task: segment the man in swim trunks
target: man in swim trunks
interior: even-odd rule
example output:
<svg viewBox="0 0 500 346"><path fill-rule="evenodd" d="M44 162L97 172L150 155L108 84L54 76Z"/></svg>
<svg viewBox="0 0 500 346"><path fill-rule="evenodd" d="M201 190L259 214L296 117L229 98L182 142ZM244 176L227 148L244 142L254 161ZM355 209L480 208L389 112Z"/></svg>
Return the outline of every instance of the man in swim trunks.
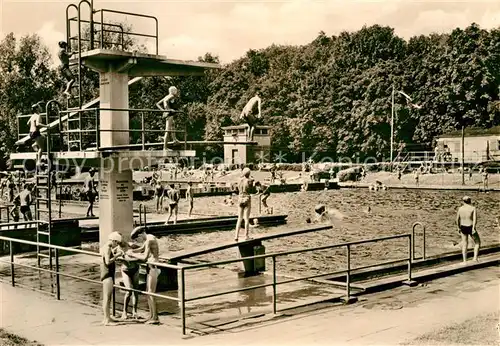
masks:
<svg viewBox="0 0 500 346"><path fill-rule="evenodd" d="M171 184L167 192L167 196L169 205L169 215L165 224L168 224L172 215L173 213L174 215L174 223L175 225L177 221L178 211L178 204L180 197L179 191L176 189L174 184Z"/></svg>
<svg viewBox="0 0 500 346"><path fill-rule="evenodd" d="M130 244L124 241L119 244L121 250L124 254L123 258L118 259L120 264L120 268L122 276L122 281L125 288L130 289L138 289L139 283L139 276L140 262L137 258L131 257L127 254L128 250L135 244ZM132 298L132 318L137 319L138 317L137 309L138 303L138 293L134 291L126 290L124 297L123 310L121 320L126 320L128 316L127 311L131 296Z"/></svg>
<svg viewBox="0 0 500 346"><path fill-rule="evenodd" d="M268 205L267 204L267 200L270 195L270 189L268 185L263 185L258 181L254 183L257 190L257 194L259 194L261 199L261 202L265 209L265 213L268 214L270 213L270 209Z"/></svg>
<svg viewBox="0 0 500 346"><path fill-rule="evenodd" d="M253 184L253 180L250 177L251 170L248 168L244 168L242 172L242 176L239 182L238 187L239 194L238 205L238 218L235 231L235 241L238 241L239 235L239 230L240 230L242 221L244 220L245 240L249 239L249 230L251 207L251 199L250 192Z"/></svg>
<svg viewBox="0 0 500 346"><path fill-rule="evenodd" d="M258 93L253 97L249 100L243 109L240 115L240 120L242 120L246 123L248 127L247 136L247 140L253 141L254 130L257 122L261 117L261 99Z"/></svg>
<svg viewBox="0 0 500 346"><path fill-rule="evenodd" d="M103 312L104 314L103 325L116 325L111 321L115 321L113 317L110 316L110 306L114 283L114 279L116 267L115 261L119 258L122 258L124 254L120 249L117 249L122 240L121 235L117 232L113 232L108 236L108 240L104 246L100 250L101 257L100 270L100 280L102 281L103 289Z"/></svg>
<svg viewBox="0 0 500 346"><path fill-rule="evenodd" d="M69 47L65 41L60 41L58 44L60 48L58 53L58 57L60 60L61 64L59 68L61 74L67 81L66 90L62 93L67 97L71 97L71 89L75 81L75 79L70 69L69 61L72 54L67 48Z"/></svg>
<svg viewBox="0 0 500 346"><path fill-rule="evenodd" d="M32 198L31 193L31 187L27 182L24 186L23 192L22 190L19 195L20 201L20 212L22 213L24 221L30 221L33 219L31 211Z"/></svg>
<svg viewBox="0 0 500 346"><path fill-rule="evenodd" d="M164 192L164 188L160 181L158 180L156 180L155 187L154 186L155 191L154 194L156 202L156 209L157 213L163 210L163 202Z"/></svg>
<svg viewBox="0 0 500 346"><path fill-rule="evenodd" d="M191 217L192 212L194 204L194 198L192 188L192 182L188 182L188 186L186 192L186 198L188 202L189 206L188 217Z"/></svg>
<svg viewBox="0 0 500 346"><path fill-rule="evenodd" d="M32 141L32 147L37 154L37 165L40 165L41 161L42 152L43 146L43 138L40 132L42 128L46 126L41 121L41 116L40 114L43 110L40 102L32 105L32 109L33 113L27 123L30 127L29 137Z"/></svg>
<svg viewBox="0 0 500 346"><path fill-rule="evenodd" d="M131 239L143 244L142 246L136 249L132 249L127 252L128 257L129 256L145 262L149 262L146 267L147 272L146 287L146 291L150 293L156 293L157 281L161 271L153 262L159 262L159 247L157 239L153 234L146 234L144 228L140 228L135 232L131 232ZM155 297L148 294L148 304L150 311L150 315L147 324L159 324L159 321Z"/></svg>
<svg viewBox="0 0 500 346"><path fill-rule="evenodd" d="M480 238L478 233L476 229L477 219L477 215L476 208L471 205L471 198L468 196L463 196L463 205L458 209L456 219L458 230L461 236L462 242L462 248L463 262L465 263L467 259L468 235L472 238L474 242L474 260L478 262L478 256L480 245Z"/></svg>
<svg viewBox="0 0 500 346"><path fill-rule="evenodd" d="M174 86L169 87L169 94L162 99L156 103L157 108L164 112L162 117L166 119L164 142L164 150L168 150L167 149L168 144L171 137L173 143L178 142L175 131L174 116L178 107L178 102L179 90Z"/></svg>

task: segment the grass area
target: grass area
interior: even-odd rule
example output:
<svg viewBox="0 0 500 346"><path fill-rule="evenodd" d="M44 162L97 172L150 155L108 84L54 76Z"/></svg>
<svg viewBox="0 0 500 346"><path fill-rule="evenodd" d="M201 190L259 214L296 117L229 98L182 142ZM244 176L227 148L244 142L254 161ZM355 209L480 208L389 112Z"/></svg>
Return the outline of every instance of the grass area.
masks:
<svg viewBox="0 0 500 346"><path fill-rule="evenodd" d="M462 323L446 327L421 336L408 343L410 345L500 345L500 335L499 322L500 312L477 316Z"/></svg>
<svg viewBox="0 0 500 346"><path fill-rule="evenodd" d="M23 345L38 346L42 346L44 345L38 343L35 341L30 341L24 338L14 334L12 334L8 332L1 328L0 329L0 345L5 346L14 346Z"/></svg>

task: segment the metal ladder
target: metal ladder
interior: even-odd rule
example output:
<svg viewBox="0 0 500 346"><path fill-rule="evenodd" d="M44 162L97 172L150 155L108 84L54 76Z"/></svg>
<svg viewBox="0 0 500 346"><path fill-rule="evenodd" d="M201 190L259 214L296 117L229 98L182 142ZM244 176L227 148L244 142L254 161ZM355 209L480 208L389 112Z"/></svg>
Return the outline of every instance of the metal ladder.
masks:
<svg viewBox="0 0 500 346"><path fill-rule="evenodd" d="M49 267L52 271L53 263L52 249L43 244L52 244L51 234L52 226L52 221L51 174L54 167L51 152L51 145L50 128L47 128L47 132L46 151L41 155L45 154L47 158L47 165L45 170L40 163L36 165L35 176L35 215L37 222L37 263L39 268L41 265L41 260L45 258L49 258ZM46 123L48 124L50 120L49 114L51 105L55 104L58 109L59 105L56 100L50 100L46 106ZM46 214L47 223L42 223L42 215Z"/></svg>

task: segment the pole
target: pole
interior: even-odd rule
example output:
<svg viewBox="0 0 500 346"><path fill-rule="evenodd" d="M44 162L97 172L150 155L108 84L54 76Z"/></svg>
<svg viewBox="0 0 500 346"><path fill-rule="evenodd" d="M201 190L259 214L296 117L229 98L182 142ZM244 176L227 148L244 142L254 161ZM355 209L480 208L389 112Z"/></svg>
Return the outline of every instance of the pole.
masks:
<svg viewBox="0 0 500 346"><path fill-rule="evenodd" d="M273 274L273 294L272 298L273 310L273 314L276 314L277 312L277 291L276 268L276 256L272 256Z"/></svg>
<svg viewBox="0 0 500 346"><path fill-rule="evenodd" d="M465 181L464 162L464 138L464 127L462 124L461 139L461 154L462 152L461 161L461 167L462 181L462 185L465 185Z"/></svg>
<svg viewBox="0 0 500 346"><path fill-rule="evenodd" d="M394 128L394 84L392 85L391 108L391 128L390 147L390 161L392 165L393 159L393 148Z"/></svg>
<svg viewBox="0 0 500 346"><path fill-rule="evenodd" d="M181 307L180 305L181 319L182 331L182 335L186 335L186 321L185 292L185 272L184 268L181 268L180 271L181 280L180 295L181 295L180 299Z"/></svg>

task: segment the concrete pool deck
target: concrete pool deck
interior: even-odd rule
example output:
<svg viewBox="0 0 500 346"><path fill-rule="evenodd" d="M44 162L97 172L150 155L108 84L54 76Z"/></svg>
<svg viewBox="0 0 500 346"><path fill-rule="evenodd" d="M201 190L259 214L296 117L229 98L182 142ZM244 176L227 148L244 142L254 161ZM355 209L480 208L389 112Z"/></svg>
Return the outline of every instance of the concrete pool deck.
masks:
<svg viewBox="0 0 500 346"><path fill-rule="evenodd" d="M182 337L179 319L161 315L162 326L151 326L133 322L111 327L101 327L102 314L99 309L69 301L58 301L51 297L32 291L12 287L5 283L0 283L0 298L2 303L0 327L10 332L47 345L149 345L158 344L181 345L240 345L381 344L391 345L402 343L411 344L420 343L416 340L430 333L431 337L426 339L428 343L457 343L452 340L435 340L437 331L489 314L497 314L499 309L500 274L498 267L494 266L461 273L432 281L421 283L416 287L403 286L387 291L361 296L358 303L346 306L335 303L323 303L281 313L273 318L271 314L253 316L234 322L222 323L219 319L201 325L191 320L188 324L188 336ZM487 337L498 343L498 333L493 326L487 325Z"/></svg>

